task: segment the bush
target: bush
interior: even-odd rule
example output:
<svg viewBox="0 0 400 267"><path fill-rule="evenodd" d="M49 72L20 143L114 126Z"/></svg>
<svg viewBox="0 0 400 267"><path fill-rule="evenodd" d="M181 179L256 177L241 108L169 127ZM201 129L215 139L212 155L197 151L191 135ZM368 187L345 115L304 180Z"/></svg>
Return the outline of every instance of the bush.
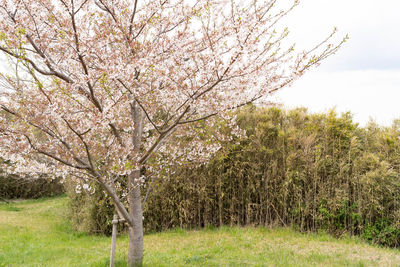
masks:
<svg viewBox="0 0 400 267"><path fill-rule="evenodd" d="M85 232L93 234L111 235L112 231L112 222L114 210L115 210L110 198L103 192L97 184L92 184L95 193L91 194L84 192L78 194L75 191L75 185L67 183L66 188L69 199L69 209L68 216L70 219L72 226L76 231ZM125 227L122 223L118 227L118 231L124 231Z"/></svg>
<svg viewBox="0 0 400 267"><path fill-rule="evenodd" d="M53 179L46 177L33 178L16 176L14 175L8 175L0 173L0 198L5 199L13 199L22 198L26 199L31 198L37 198L54 196L64 194L64 189L62 184L61 184L59 179Z"/></svg>
<svg viewBox="0 0 400 267"><path fill-rule="evenodd" d="M373 224L368 224L363 232L362 237L372 243L394 247L400 247L400 228L398 225L397 227L391 222L385 219L381 219Z"/></svg>

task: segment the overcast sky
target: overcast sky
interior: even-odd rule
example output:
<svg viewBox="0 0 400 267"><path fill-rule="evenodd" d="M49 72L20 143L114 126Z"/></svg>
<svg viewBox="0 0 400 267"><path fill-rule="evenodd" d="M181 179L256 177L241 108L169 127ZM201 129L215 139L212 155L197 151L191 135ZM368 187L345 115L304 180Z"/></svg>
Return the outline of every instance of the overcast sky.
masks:
<svg viewBox="0 0 400 267"><path fill-rule="evenodd" d="M350 38L340 51L297 81L292 87L284 89L275 95L276 99L288 107L306 106L311 111L325 111L334 107L339 111L351 111L354 115L354 120L364 126L370 117L382 125L390 125L394 118L400 118L400 14L400 0L384 0L380 1L372 0L303 0L301 4L287 17L287 24L291 32L291 36L296 42L298 47L309 47L325 37L336 25L339 31L337 35L342 36L348 33Z"/></svg>

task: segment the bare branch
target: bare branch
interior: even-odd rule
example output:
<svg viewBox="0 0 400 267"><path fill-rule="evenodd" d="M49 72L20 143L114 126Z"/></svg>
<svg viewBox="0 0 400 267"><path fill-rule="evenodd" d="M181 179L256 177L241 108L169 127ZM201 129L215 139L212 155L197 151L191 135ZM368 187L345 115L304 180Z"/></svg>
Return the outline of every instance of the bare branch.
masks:
<svg viewBox="0 0 400 267"><path fill-rule="evenodd" d="M83 144L85 148L86 153L88 160L89 163L91 168L93 169L95 168L93 163L91 154L89 150L89 148L87 144L84 140L82 134L78 133L64 117L63 119L65 123L66 123L68 127L74 134L78 136L78 137L81 141Z"/></svg>
<svg viewBox="0 0 400 267"><path fill-rule="evenodd" d="M193 119L179 122L178 124L182 125L183 124L193 123L196 122L200 121L205 120L218 114L219 113L213 113L208 115L195 119Z"/></svg>
<svg viewBox="0 0 400 267"><path fill-rule="evenodd" d="M133 24L136 13L137 8L138 0L135 0L134 4L134 8L131 16L129 30L129 35L132 35L133 29Z"/></svg>
<svg viewBox="0 0 400 267"><path fill-rule="evenodd" d="M82 170L89 170L89 167L84 165L76 165L71 163L56 156L50 153L37 148L34 146L31 140L28 136L24 134L28 142L32 149L39 153L51 158L67 166Z"/></svg>

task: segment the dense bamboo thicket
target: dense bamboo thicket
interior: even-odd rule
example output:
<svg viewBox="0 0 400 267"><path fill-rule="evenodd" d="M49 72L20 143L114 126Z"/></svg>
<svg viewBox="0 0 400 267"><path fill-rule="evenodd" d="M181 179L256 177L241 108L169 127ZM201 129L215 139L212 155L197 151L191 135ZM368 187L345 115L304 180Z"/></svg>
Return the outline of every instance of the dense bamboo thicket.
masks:
<svg viewBox="0 0 400 267"><path fill-rule="evenodd" d="M350 114L346 113L339 116L333 111L325 114L309 114L304 108L288 111L277 108L268 109L248 107L238 115L238 123L247 133L247 137L228 144L204 166L177 166L165 177L160 177L149 184L152 189L145 206L144 221L147 231L157 231L177 227L190 228L208 226L233 225L293 226L302 231L316 231L322 229L337 235L359 235L375 243L396 247L400 246L400 123L384 128L372 123L363 129L354 123Z"/></svg>

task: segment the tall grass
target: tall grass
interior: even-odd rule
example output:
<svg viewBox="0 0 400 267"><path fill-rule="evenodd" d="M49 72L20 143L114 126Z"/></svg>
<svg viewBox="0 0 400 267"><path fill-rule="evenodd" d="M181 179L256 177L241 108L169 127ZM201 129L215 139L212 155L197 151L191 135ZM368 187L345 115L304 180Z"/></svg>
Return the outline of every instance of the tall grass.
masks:
<svg viewBox="0 0 400 267"><path fill-rule="evenodd" d="M160 230L176 226L189 228L193 227L231 225L293 226L302 232L324 230L337 236L348 235L361 236L373 243L396 247L400 247L400 129L398 123L390 127L380 127L372 123L364 128L359 127L348 112L339 116L333 111L323 114L310 114L304 109L286 111L278 108L264 109L249 108L238 115L238 123L247 133L246 137L225 144L222 150L205 165L188 167L176 167L163 179L159 179L152 185L154 189L148 199L145 209L145 227Z"/></svg>
<svg viewBox="0 0 400 267"><path fill-rule="evenodd" d="M182 166L171 166L169 173L163 170L159 176L149 180L146 188L152 188L144 208L144 223L146 231L159 231L177 227L190 229L196 227L229 225L254 226L290 226L304 232L324 230L336 236L361 236L372 243L400 248L400 123L395 122L392 127L380 127L373 123L363 128L354 123L349 112L339 115L333 111L322 114L310 114L305 109L287 110L276 108L269 109L249 107L237 115L237 124L248 133L242 138L234 137L232 141L224 141L222 150L204 165L189 164ZM111 227L105 227L102 218L112 219L113 207L109 200L103 195L101 190L97 190L96 196L76 195L72 192L72 212L76 228L91 231L109 232ZM216 131L229 131L229 127L221 127L222 130L210 129Z"/></svg>

